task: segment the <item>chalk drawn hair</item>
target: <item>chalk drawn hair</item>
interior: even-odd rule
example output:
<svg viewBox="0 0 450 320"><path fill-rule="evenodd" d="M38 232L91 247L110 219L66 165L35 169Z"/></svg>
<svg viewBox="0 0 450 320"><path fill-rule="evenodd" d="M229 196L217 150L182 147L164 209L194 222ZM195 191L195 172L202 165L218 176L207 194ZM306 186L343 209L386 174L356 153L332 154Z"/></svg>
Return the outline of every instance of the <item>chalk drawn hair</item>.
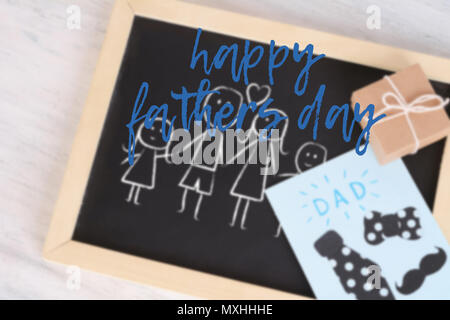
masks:
<svg viewBox="0 0 450 320"><path fill-rule="evenodd" d="M223 90L229 91L234 93L238 98L239 96L239 101L238 106L233 106L235 111L240 109L242 105L243 101L243 95L237 90L230 87L225 86L221 85L214 88L211 90L220 92ZM208 104L210 99L213 95L218 93L209 93L204 100L203 107L204 107ZM208 123L207 112L203 112L203 116L206 123ZM209 123L211 128L213 128L215 123L211 123L211 118L210 116ZM233 120L233 122L230 127L234 126L237 122L237 118Z"/></svg>
<svg viewBox="0 0 450 320"><path fill-rule="evenodd" d="M163 119L162 117L158 117L154 119L154 120L152 128L147 129L146 127L145 129L145 121L142 122L138 129L136 141L146 148L157 150L163 150L167 147L167 143L163 143L162 145L153 145L149 143L144 140L143 135L146 132L143 130L152 130L154 127L154 123L157 122L161 122L161 129L163 125ZM171 123L167 118L166 120L166 127L170 128L171 124ZM161 136L161 140L162 138L162 130L156 134ZM170 133L169 140L170 140L172 133L171 131Z"/></svg>
<svg viewBox="0 0 450 320"><path fill-rule="evenodd" d="M268 141L276 141L280 143L280 153L284 155L288 154L289 153L283 150L283 146L288 127L289 121L287 114L283 111L275 108L265 109L266 113L268 111L273 111L277 112L280 116L285 117L287 117L281 121L285 121L285 123L282 127L280 132L277 138L276 138L272 136L268 138ZM252 121L251 128L254 134L259 135L258 129L256 127L256 121L260 118L258 114L256 114ZM272 130L275 129L279 129L277 128L273 128Z"/></svg>

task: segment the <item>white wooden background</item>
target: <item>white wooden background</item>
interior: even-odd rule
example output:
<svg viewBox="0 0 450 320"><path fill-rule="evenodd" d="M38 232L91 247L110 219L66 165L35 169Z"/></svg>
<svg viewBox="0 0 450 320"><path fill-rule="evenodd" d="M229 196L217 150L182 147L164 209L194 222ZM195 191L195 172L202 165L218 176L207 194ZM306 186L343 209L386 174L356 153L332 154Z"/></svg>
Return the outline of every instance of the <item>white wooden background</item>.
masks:
<svg viewBox="0 0 450 320"><path fill-rule="evenodd" d="M65 267L43 261L40 254L77 125L113 4L111 0L0 0L0 230L0 298L61 299L116 299L123 298L136 299L185 298L181 294L160 289L136 284L82 270L80 290L69 290L66 285L68 275ZM188 0L226 9L397 46L450 58L450 0L364 0L316 1L280 0ZM67 9L72 3L81 7L81 30L70 30L66 27ZM374 4L381 8L381 30L370 30L366 27L367 7Z"/></svg>

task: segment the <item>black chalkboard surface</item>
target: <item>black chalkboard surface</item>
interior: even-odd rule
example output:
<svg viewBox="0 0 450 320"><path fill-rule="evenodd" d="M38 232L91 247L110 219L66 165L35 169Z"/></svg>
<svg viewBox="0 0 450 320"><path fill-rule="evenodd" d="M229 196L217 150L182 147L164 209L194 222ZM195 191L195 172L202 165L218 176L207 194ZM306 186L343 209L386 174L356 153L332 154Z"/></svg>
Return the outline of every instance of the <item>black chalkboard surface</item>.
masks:
<svg viewBox="0 0 450 320"><path fill-rule="evenodd" d="M128 130L125 125L129 122L137 92L142 82L147 81L149 85L148 105L168 103L171 116L181 113L180 105L171 99L169 90L179 90L183 86L194 92L205 75L199 67L192 71L189 67L192 49L196 33L195 29L135 16L133 25L100 140L74 233L73 240L210 273L291 292L313 297L310 287L283 234L276 238L278 223L268 201L251 201L244 231L238 225L230 226L236 200L229 192L243 165L218 166L216 173L211 195L204 195L197 221L193 217L198 194L189 192L184 212L179 213L184 191L179 184L190 165L172 165L162 159L158 159L156 168L150 169L155 175L154 190L141 189L138 205L127 201L130 186L121 181L130 165L122 163L126 156L123 147L128 145ZM299 130L296 120L302 107L312 103L320 83L325 83L327 87L322 107L325 114L332 104L348 104L352 92L382 77L387 71L328 58L324 58L312 67L308 87L305 94L299 98L293 93L292 86L297 76L298 65L288 61L271 90L274 106L286 113L290 120L283 148L288 153L280 158L280 173L296 172L295 155L300 146L312 140L312 124L304 130ZM421 150L415 155L405 157L404 161L428 204L432 208L444 143L441 141ZM325 129L323 123L319 126L317 142L326 147L328 160L352 149L360 132L358 127L348 144L343 141L339 124L332 130ZM231 79L229 62L222 69L212 72L209 78L213 87L224 86L238 90L245 98L246 86L243 82L236 83ZM244 40L210 32L202 31L201 47L215 53L220 45L237 42L242 48ZM267 72L264 68L268 62L263 60L258 67L249 71L249 81L262 85L266 84ZM444 96L450 96L450 84L433 82L436 92ZM267 188L287 178L278 176L269 176ZM423 168L436 168L432 172Z"/></svg>

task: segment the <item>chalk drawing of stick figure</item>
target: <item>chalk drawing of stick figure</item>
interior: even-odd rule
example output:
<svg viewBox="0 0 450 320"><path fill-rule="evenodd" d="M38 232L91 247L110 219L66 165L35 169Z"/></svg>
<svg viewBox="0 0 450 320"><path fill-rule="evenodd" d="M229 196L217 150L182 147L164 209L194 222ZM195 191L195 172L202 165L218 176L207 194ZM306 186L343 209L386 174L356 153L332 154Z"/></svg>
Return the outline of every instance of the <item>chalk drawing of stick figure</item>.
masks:
<svg viewBox="0 0 450 320"><path fill-rule="evenodd" d="M198 194L197 202L195 207L194 218L197 222L199 218L200 207L204 196L212 196L215 180L215 176L219 163L223 163L223 135L216 131L216 135L215 139L219 139L218 144L218 148L219 152L215 156L213 163L208 164L204 162L200 164L193 160L178 185L184 189L181 201L181 207L178 212L184 212L189 191L192 191ZM239 109L243 101L243 97L241 93L234 89L223 86L220 86L213 89L215 91L219 91L219 93L212 93L205 97L203 107L210 105L212 110L219 110L224 104L231 104L235 110ZM207 136L213 130L208 130L205 124L205 131L200 135L192 140L184 149L190 148L194 145L193 159L197 158L199 152L203 153L204 147L203 141L209 140ZM207 116L204 112L204 123L210 122ZM236 120L232 120L235 122L230 125L230 128L236 124ZM213 124L210 123L210 128L213 128ZM200 138L201 143L197 143Z"/></svg>
<svg viewBox="0 0 450 320"><path fill-rule="evenodd" d="M126 201L131 202L133 198L133 204L139 205L139 196L141 189L145 189L150 190L154 189L157 169L157 159L159 158L168 157L167 150L168 143L163 140L162 133L163 120L160 118L155 118L153 125L150 129L146 129L143 122L138 129L135 149L142 149L137 154L136 152L133 165L129 166L121 178L122 183L130 185L130 190ZM170 128L170 121L166 119L166 128ZM122 164L128 162L128 157L122 163ZM128 150L125 150L128 154Z"/></svg>
<svg viewBox="0 0 450 320"><path fill-rule="evenodd" d="M263 202L267 179L268 174L261 174L261 169L267 169L271 166L273 161L276 161L277 157L274 157L274 153L279 151L283 153L282 149L283 142L288 126L288 119L282 120L277 128L280 133L276 139L273 135L266 137L268 145L268 151L266 154L266 159L260 159L251 165L249 160L256 156L257 148L253 148L250 152L249 158L244 166L241 170L230 191L230 195L237 198L237 200L230 225L233 228L239 215L241 212L240 229L245 230L245 224L249 207L251 202ZM270 116L262 118L257 114L252 121L251 128L252 133L258 137L252 143L258 143L260 136L260 130L264 130L271 121ZM268 112L275 111L282 117L288 117L283 111L276 109L266 109ZM280 143L280 149L275 151L274 142ZM240 209L244 201L244 210ZM250 143L247 148L251 147Z"/></svg>
<svg viewBox="0 0 450 320"><path fill-rule="evenodd" d="M303 144L299 147L295 155L295 165L298 172L290 173L282 173L278 175L286 177L289 176L294 176L303 172L309 169L324 163L327 159L327 155L328 151L325 147L319 143L310 141Z"/></svg>
<svg viewBox="0 0 450 320"><path fill-rule="evenodd" d="M301 173L309 169L324 163L327 159L327 155L328 151L325 147L319 143L310 141L303 144L299 147L295 155L295 165L298 172L290 173L282 173L278 176L285 177L291 177ZM281 225L279 224L276 232L275 237L278 238L281 232Z"/></svg>

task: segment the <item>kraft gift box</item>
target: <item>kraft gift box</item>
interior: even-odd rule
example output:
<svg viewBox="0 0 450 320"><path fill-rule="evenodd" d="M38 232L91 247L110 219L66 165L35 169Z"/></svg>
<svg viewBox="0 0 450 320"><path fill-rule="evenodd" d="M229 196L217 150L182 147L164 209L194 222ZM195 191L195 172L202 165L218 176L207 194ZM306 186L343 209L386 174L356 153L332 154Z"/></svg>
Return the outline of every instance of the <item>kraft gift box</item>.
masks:
<svg viewBox="0 0 450 320"><path fill-rule="evenodd" d="M360 103L362 111L369 104L375 105L375 115L385 113L386 117L374 124L370 130L370 137L369 142L380 164L386 164L396 159L415 152L419 149L433 143L446 136L450 133L450 121L444 108L448 101L437 95L434 91L420 65L416 64L387 77L385 77L354 92L351 99L353 109L356 103ZM364 128L367 122L362 121L360 125Z"/></svg>

